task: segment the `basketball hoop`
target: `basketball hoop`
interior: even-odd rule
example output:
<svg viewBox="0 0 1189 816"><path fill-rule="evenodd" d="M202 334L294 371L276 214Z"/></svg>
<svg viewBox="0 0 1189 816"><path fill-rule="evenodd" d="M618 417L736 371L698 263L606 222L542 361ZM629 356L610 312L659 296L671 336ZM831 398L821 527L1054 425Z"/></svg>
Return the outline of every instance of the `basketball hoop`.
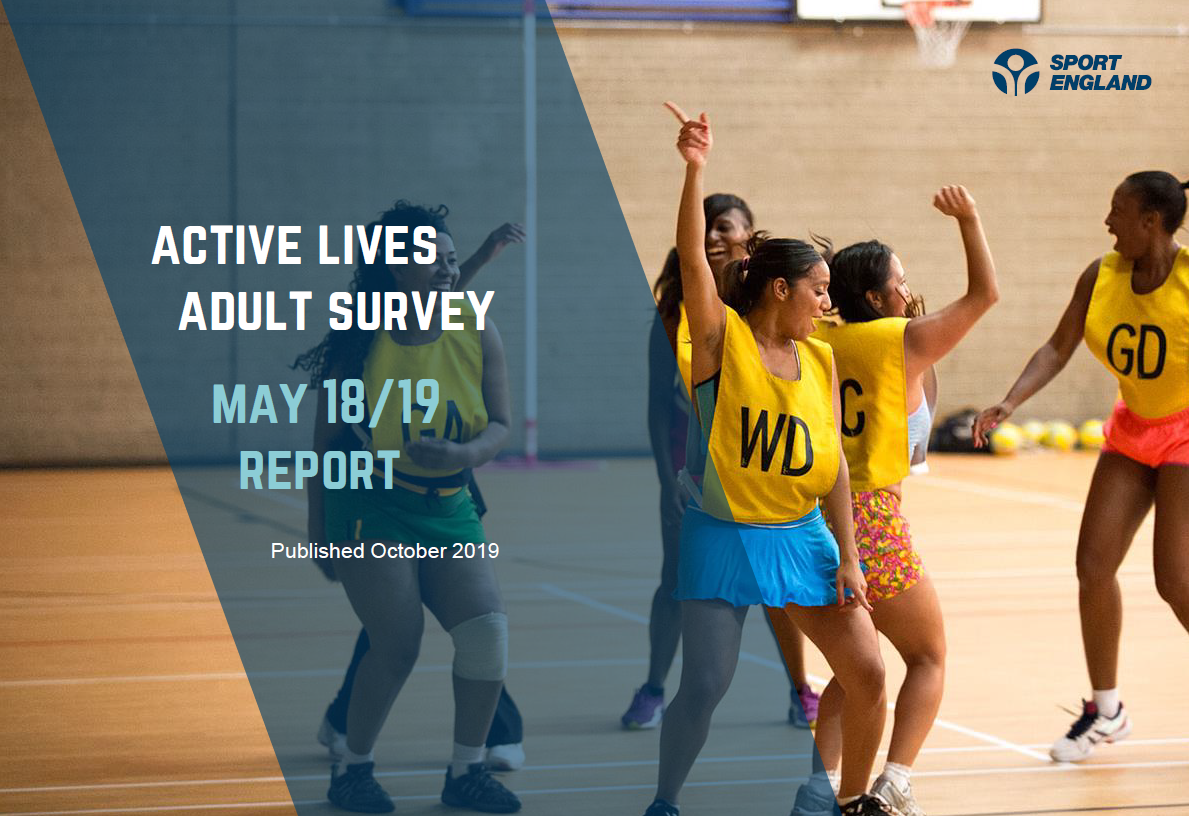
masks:
<svg viewBox="0 0 1189 816"><path fill-rule="evenodd" d="M958 47L970 24L970 20L960 19L938 20L934 12L940 8L969 6L969 0L908 0L903 3L904 16L915 33L921 64L931 68L948 68L954 64Z"/></svg>

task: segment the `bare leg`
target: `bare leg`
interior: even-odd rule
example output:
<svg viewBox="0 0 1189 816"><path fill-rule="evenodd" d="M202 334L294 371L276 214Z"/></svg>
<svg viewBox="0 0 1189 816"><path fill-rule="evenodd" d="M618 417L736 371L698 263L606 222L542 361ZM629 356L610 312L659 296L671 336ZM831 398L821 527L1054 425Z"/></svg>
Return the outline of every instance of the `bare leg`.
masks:
<svg viewBox="0 0 1189 816"><path fill-rule="evenodd" d="M1189 499L1189 466L1177 465L1165 465L1158 470L1155 502L1156 509L1154 545L1154 564L1156 584L1161 597L1170 605L1182 626L1189 630Z"/></svg>
<svg viewBox="0 0 1189 816"><path fill-rule="evenodd" d="M349 750L356 754L367 754L372 750L392 704L416 662L424 624L416 561L365 558L360 560L340 559L335 562L335 570L345 589L352 606L368 633L372 645L362 658L356 671L347 714L347 741Z"/></svg>
<svg viewBox="0 0 1189 816"><path fill-rule="evenodd" d="M791 689L795 692L808 685L804 657L804 637L800 631L779 608L765 607L767 613L766 620L781 653Z"/></svg>
<svg viewBox="0 0 1189 816"><path fill-rule="evenodd" d="M874 603L873 620L877 629L887 637L905 661L907 672L896 699L892 734L888 754L888 761L912 767L935 719L940 706L944 687L946 645L940 606L932 580L926 573L916 585L894 597Z"/></svg>
<svg viewBox="0 0 1189 816"><path fill-rule="evenodd" d="M884 669L875 628L868 613L863 608L852 605L840 610L836 607L798 607L789 605L786 609L788 616L824 655L845 694L841 716L842 748L842 777L839 798L856 797L866 792L886 717L886 695L884 689Z"/></svg>
<svg viewBox="0 0 1189 816"><path fill-rule="evenodd" d="M814 734L816 746L824 768L830 771L836 771L842 759L842 721L845 693L835 677L831 679L821 694L817 722Z"/></svg>
<svg viewBox="0 0 1189 816"><path fill-rule="evenodd" d="M1102 453L1099 458L1091 483L1082 519L1076 558L1079 587L1079 607L1084 648L1092 689L1112 689L1117 687L1118 652L1122 626L1122 604L1117 572L1138 528L1152 504L1156 481L1156 472L1118 453Z"/></svg>
<svg viewBox="0 0 1189 816"><path fill-rule="evenodd" d="M465 622L492 612L503 612L504 608L492 565L487 559L457 559L437 560L431 559L424 562L421 571L421 591L426 605L447 631ZM484 746L504 680L477 680L463 678L453 675L455 708L454 741L465 746Z"/></svg>
<svg viewBox="0 0 1189 816"><path fill-rule="evenodd" d="M684 647L680 686L662 721L657 797L676 804L681 789L707 737L713 712L729 686L737 665L743 625L748 607L734 607L724 601L682 601Z"/></svg>

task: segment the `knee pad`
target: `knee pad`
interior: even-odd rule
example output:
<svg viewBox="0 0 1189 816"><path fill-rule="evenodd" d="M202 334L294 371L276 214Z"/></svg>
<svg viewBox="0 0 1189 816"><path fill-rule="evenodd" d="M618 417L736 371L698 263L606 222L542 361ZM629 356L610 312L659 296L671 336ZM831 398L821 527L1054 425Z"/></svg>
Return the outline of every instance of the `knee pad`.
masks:
<svg viewBox="0 0 1189 816"><path fill-rule="evenodd" d="M507 615L501 612L491 612L460 623L449 631L454 644L453 673L463 679L482 681L503 681L507 671L507 646L508 636Z"/></svg>

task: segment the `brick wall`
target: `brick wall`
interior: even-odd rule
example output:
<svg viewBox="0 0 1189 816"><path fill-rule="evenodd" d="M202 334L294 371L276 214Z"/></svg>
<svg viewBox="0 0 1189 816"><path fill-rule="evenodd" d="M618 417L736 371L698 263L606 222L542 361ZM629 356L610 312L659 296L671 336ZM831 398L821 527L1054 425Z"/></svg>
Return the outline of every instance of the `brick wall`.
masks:
<svg viewBox="0 0 1189 816"><path fill-rule="evenodd" d="M723 26L626 31L562 27L562 40L646 271L656 274L671 243L682 172L674 149L675 122L660 103L670 97L690 111L707 110L716 126L716 147L706 189L738 193L750 202L761 227L797 237L815 231L841 244L877 237L892 245L904 262L910 282L934 309L961 293L964 283L963 255L956 227L929 206L939 184L965 183L978 201L999 271L1002 295L999 305L941 365L943 411L1000 400L1031 353L1053 330L1080 272L1111 245L1102 223L1114 186L1132 170L1163 169L1189 178L1189 72L1185 71L1186 37L1049 32L1056 26L1168 26L1189 22L1189 8L1151 0L1122 5L1104 0L1045 0L1042 27L977 25L968 33L953 68L941 71L920 68L912 35L904 24L753 26ZM1021 410L1020 415L1078 420L1106 414L1114 396L1113 381L1083 348L1056 381ZM1152 75L1152 89L1139 93L1049 91L1048 59L1052 53L1121 53L1120 71ZM1016 99L997 92L989 79L994 56L1013 46L1031 50L1044 68L1039 89Z"/></svg>
<svg viewBox="0 0 1189 816"><path fill-rule="evenodd" d="M656 272L671 242L682 169L673 149L674 123L659 104L667 97L712 114L718 141L708 185L749 199L762 227L803 237L811 229L841 244L878 236L898 250L913 284L935 309L962 291L964 269L957 229L929 207L932 193L941 183L965 183L978 199L1000 273L1003 300L942 365L942 411L999 400L1031 352L1051 332L1081 269L1110 245L1102 222L1113 186L1130 171L1158 167L1189 177L1189 72L1184 70L1185 37L1058 32L1056 26L1169 26L1189 21L1180 4L1140 0L1125 5L1098 0L1046 0L1043 26L977 26L968 34L953 69L932 72L919 67L911 34L902 24L677 27L644 29L564 27L560 35L645 270ZM0 457L4 463L154 460L163 454L8 26L0 23L0 180L0 266L7 284L0 330L7 388L0 392ZM548 279L546 270L569 261L542 258L542 379L582 387L600 362L610 371L616 421L607 420L607 405L591 406L590 416L562 412L543 394L542 445L564 448L568 439L609 451L643 450L643 350L648 315L634 335L608 337L606 348L576 350L549 340L564 337L576 297L615 310L623 295L600 286L596 273L581 275L579 289ZM1048 92L1046 71L1039 90L1018 99L999 94L988 78L993 57L1008 47L1026 47L1046 65L1050 53L1121 52L1121 70L1152 75L1153 88L1141 93ZM1105 414L1114 393L1112 381L1082 349L1057 381L1020 412L1024 416L1082 418ZM514 266L493 268L491 281L504 295L502 327L515 374L522 346L519 272ZM503 201L455 226L468 247L505 216ZM351 219L360 198L344 188L331 217Z"/></svg>

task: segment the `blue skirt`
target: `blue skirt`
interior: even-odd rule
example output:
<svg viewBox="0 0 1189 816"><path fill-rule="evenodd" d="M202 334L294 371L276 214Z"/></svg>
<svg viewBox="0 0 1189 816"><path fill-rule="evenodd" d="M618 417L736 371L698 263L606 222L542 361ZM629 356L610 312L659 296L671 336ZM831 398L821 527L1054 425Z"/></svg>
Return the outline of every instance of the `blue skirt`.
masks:
<svg viewBox="0 0 1189 816"><path fill-rule="evenodd" d="M772 525L739 523L721 520L690 504L685 510L681 533L677 588L673 596L679 600L723 600L735 606L763 605L781 608L790 603L800 606L823 606L837 603L835 580L840 561L838 546L818 507L796 521Z"/></svg>

